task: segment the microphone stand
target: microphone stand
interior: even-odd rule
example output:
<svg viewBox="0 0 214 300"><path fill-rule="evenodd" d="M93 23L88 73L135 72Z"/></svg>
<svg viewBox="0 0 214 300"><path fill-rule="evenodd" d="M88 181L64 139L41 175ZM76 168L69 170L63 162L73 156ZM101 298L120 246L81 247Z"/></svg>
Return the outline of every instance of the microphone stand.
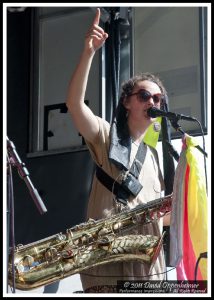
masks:
<svg viewBox="0 0 214 300"><path fill-rule="evenodd" d="M181 127L179 123L178 125L179 116L178 118L170 119L170 122L173 128L177 131L181 132L183 136L185 133ZM198 145L194 147L196 147L206 158L208 156L206 152Z"/></svg>
<svg viewBox="0 0 214 300"><path fill-rule="evenodd" d="M12 141L11 142L7 136L7 147L9 159L12 166L16 166L19 174L25 182L29 190L30 194L38 209L41 215L42 214L46 212L47 212L47 210L38 192L34 187L29 177L29 173L25 165L21 160L15 149L16 149Z"/></svg>
<svg viewBox="0 0 214 300"><path fill-rule="evenodd" d="M15 293L15 280L14 257L15 245L14 222L14 200L13 189L12 170L12 166L16 166L19 174L25 182L30 192L32 198L41 214L48 212L42 200L39 195L38 191L34 187L29 177L29 173L25 165L21 160L15 149L14 143L7 138L7 170L8 196L7 219L7 227L8 225L7 234L8 232L7 243L8 251L10 252L11 252L12 266L13 281L12 288L12 293ZM10 243L9 235L11 234L11 250L9 251ZM8 252L7 262L8 262L9 253ZM8 282L7 284L7 291L8 289ZM11 218L8 216L11 215Z"/></svg>
<svg viewBox="0 0 214 300"><path fill-rule="evenodd" d="M12 268L13 280L12 289L12 293L15 293L15 277L14 258L15 244L14 225L14 202L13 187L12 170L11 163L10 163L8 155L7 156L7 191L8 195L7 204L7 247L8 251L7 260L7 267L8 265L9 259L8 261L9 255L10 241L9 237L11 234L11 245L12 243L11 252ZM7 278L7 283L6 281L7 288L7 292L8 290L8 275Z"/></svg>

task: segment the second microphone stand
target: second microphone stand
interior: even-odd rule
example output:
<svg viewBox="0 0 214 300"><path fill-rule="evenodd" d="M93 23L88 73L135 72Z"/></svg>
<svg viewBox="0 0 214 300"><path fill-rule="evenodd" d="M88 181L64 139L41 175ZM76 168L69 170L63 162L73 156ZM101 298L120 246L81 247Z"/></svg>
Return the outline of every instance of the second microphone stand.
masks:
<svg viewBox="0 0 214 300"><path fill-rule="evenodd" d="M16 150L15 146L12 141L11 142L7 136L7 148L9 159L11 165L17 167L19 175L20 175L25 182L28 188L32 198L36 205L40 213L42 214L46 212L47 212L47 210L38 192L34 187L29 177L29 173L25 165L21 160Z"/></svg>
<svg viewBox="0 0 214 300"><path fill-rule="evenodd" d="M12 293L15 293L15 277L14 258L15 244L14 223L14 199L13 190L12 171L12 167L17 167L19 174L25 182L28 188L32 198L41 214L48 212L38 192L34 187L29 177L29 173L25 165L21 160L12 141L7 137L7 174L8 192L7 223L8 228L7 229L7 251L8 249L7 264L8 262L9 253L11 253L12 264L13 284L12 289ZM8 288L8 282L7 284L7 290Z"/></svg>

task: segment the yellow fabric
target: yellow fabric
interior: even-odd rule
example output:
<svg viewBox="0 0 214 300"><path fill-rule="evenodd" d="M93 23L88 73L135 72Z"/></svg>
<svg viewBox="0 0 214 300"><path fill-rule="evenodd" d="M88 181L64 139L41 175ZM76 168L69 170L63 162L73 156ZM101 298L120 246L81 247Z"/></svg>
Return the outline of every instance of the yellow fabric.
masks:
<svg viewBox="0 0 214 300"><path fill-rule="evenodd" d="M159 138L160 131L156 132L154 129L154 124L151 124L148 129L143 139L144 142L148 145L154 148L156 148L157 143ZM158 122L160 125L161 126L162 117L158 117L155 122Z"/></svg>
<svg viewBox="0 0 214 300"><path fill-rule="evenodd" d="M199 166L199 161L203 160L203 154L195 147L197 144L196 140L192 137L185 135L187 148L186 151L187 162L190 167L189 181L188 198L188 217L189 231L192 243L196 258L200 257L200 253L207 252L207 237L208 233L207 218L207 197L205 179L204 175L201 168ZM203 280L207 280L207 259L202 258L199 263L199 268L202 274Z"/></svg>

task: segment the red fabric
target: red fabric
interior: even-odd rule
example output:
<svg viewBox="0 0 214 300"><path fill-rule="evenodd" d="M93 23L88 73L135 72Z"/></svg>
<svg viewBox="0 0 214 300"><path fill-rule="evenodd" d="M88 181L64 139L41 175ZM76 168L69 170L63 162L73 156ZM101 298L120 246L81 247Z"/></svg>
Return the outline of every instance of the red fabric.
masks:
<svg viewBox="0 0 214 300"><path fill-rule="evenodd" d="M184 202L184 216L183 237L183 257L176 269L177 271L177 280L195 280L195 269L197 260L193 249L191 238L189 231L188 220L188 190L189 176L190 168L188 164L187 166L185 176L185 181ZM202 276L199 268L198 267L197 276L197 280L202 280Z"/></svg>

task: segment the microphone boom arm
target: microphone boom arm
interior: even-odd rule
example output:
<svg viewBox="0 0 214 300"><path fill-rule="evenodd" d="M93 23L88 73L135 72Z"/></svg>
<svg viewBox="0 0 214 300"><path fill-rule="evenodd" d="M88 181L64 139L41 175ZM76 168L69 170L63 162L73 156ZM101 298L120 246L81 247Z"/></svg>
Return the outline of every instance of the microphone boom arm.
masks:
<svg viewBox="0 0 214 300"><path fill-rule="evenodd" d="M195 118L181 114L177 114L172 112L167 112L163 110L158 109L155 107L150 107L147 111L148 116L155 118L159 116L165 117L169 119L172 126L176 131L180 131L183 134L185 134L181 127L178 123L179 120L184 119L182 120L193 121L197 122L199 121ZM205 157L207 157L207 153L198 145L196 146L195 146L199 151L203 153Z"/></svg>
<svg viewBox="0 0 214 300"><path fill-rule="evenodd" d="M178 120L175 119L175 117L172 121L170 118L170 122L172 126L175 130L180 132L184 135L185 133L181 127L179 123L178 125ZM202 153L204 153L202 154L206 156L204 157L208 157L207 153L198 145L196 146L195 147Z"/></svg>

